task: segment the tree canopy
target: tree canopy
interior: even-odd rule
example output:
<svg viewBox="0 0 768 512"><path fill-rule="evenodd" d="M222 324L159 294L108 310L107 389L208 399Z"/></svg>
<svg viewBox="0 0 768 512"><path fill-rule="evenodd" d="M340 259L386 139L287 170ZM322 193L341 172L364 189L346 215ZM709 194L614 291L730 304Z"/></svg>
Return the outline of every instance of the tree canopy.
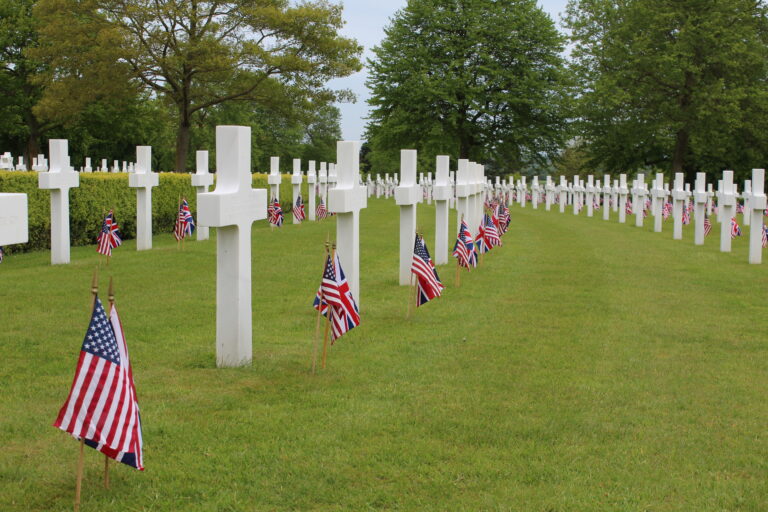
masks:
<svg viewBox="0 0 768 512"><path fill-rule="evenodd" d="M564 62L560 55L564 41L550 17L537 6L536 0L411 0L405 8L398 11L385 31L386 37L374 50L375 58L368 61L371 114L367 132L371 147L370 159L374 169L396 170L399 148L419 148L423 161L432 163L435 154L450 154L485 162L498 171L511 172L530 162L542 162L556 153L564 138L563 97L565 81Z"/></svg>

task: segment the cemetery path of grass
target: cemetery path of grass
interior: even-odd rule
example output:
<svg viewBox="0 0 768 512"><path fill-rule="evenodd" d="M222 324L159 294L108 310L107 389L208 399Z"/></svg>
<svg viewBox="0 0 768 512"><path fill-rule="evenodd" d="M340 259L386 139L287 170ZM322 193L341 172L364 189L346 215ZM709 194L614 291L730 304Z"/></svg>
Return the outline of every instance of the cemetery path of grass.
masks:
<svg viewBox="0 0 768 512"><path fill-rule="evenodd" d="M767 266L746 265L746 240L735 240L732 255L717 252L717 227L703 248L693 247L691 226L682 242L671 240L671 221L662 234L612 221L515 207L504 246L485 256L483 267L462 276L462 287L454 287L454 266L439 268L447 287L444 297L421 308L409 322L405 320L407 290L397 286L397 207L390 201L371 200L362 217L362 324L331 349L328 369L314 377L308 372L315 318L311 303L322 269L322 241L336 230L333 221L270 231L262 221L254 229L254 367L215 370L215 241L188 242L181 253L170 235L155 236L155 250L138 253L132 241L118 249L107 275L114 275L119 308L128 339L144 423L145 473L113 465L111 491L100 488L102 458L87 450L82 511L390 510L674 511L768 510L768 413ZM90 275L97 258L92 247L72 249L73 264L50 268L48 252L14 255L0 266L0 511L71 511L77 443L50 425L67 394L88 317ZM419 205L420 221L433 248L433 207Z"/></svg>

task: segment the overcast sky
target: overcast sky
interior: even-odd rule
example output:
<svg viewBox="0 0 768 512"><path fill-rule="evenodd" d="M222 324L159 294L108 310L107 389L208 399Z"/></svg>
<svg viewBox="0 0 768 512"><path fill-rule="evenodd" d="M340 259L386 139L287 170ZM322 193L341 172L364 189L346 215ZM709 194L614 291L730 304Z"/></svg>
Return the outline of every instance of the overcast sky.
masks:
<svg viewBox="0 0 768 512"><path fill-rule="evenodd" d="M345 36L354 38L365 47L363 62L367 58L372 56L370 49L378 44L384 36L383 29L392 15L399 9L406 5L407 0L343 0L344 10L344 17L347 23L342 32ZM368 93L365 83L367 73L364 68L361 72L345 78L332 81L329 86L335 89L351 89L357 96L357 102L353 104L340 104L342 119L342 132L345 140L361 140L368 113L367 103ZM539 0L539 4L551 15L559 27L559 14L564 11L567 0Z"/></svg>

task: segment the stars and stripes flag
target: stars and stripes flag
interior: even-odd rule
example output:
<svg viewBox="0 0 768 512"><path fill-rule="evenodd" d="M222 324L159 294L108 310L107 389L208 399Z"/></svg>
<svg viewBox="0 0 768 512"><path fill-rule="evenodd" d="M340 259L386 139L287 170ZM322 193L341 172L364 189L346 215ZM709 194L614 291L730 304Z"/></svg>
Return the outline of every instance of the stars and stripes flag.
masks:
<svg viewBox="0 0 768 512"><path fill-rule="evenodd" d="M498 216L501 229L501 234L505 234L508 231L510 223L510 216L509 207L502 205L498 207L499 212Z"/></svg>
<svg viewBox="0 0 768 512"><path fill-rule="evenodd" d="M332 330L332 343L337 339L361 323L358 307L350 290L337 253L332 257L328 253L321 284L316 294L313 307L330 319Z"/></svg>
<svg viewBox="0 0 768 512"><path fill-rule="evenodd" d="M295 205L293 207L293 211L294 219L298 221L299 223L305 220L306 216L305 214L305 210L301 195L298 195Z"/></svg>
<svg viewBox="0 0 768 512"><path fill-rule="evenodd" d="M712 223L709 218L709 217L705 215L704 224L704 235L707 236L709 235L712 229Z"/></svg>
<svg viewBox="0 0 768 512"><path fill-rule="evenodd" d="M762 231L762 248L764 248L768 247L768 227L764 223Z"/></svg>
<svg viewBox="0 0 768 512"><path fill-rule="evenodd" d="M498 225L498 219L487 214L484 215L484 234L486 242L489 248L503 245L500 235Z"/></svg>
<svg viewBox="0 0 768 512"><path fill-rule="evenodd" d="M91 319L80 353L71 390L53 425L111 458L143 471L141 419L126 342L117 310L113 307L108 319L100 300L96 297Z"/></svg>
<svg viewBox="0 0 768 512"><path fill-rule="evenodd" d="M177 241L180 241L189 235L191 236L195 228L195 224L187 200L183 199L180 205L174 228L174 235Z"/></svg>
<svg viewBox="0 0 768 512"><path fill-rule="evenodd" d="M662 208L662 214L663 220L667 220L671 214L672 210L672 204L668 202L665 202Z"/></svg>
<svg viewBox="0 0 768 512"><path fill-rule="evenodd" d="M319 201L316 207L316 216L317 220L321 220L326 218L328 215L328 213L322 197L323 196L319 196Z"/></svg>
<svg viewBox="0 0 768 512"><path fill-rule="evenodd" d="M284 218L283 215L283 211L277 198L273 198L271 205L271 209L269 211L269 215L268 219L270 224L277 227L282 227Z"/></svg>
<svg viewBox="0 0 768 512"><path fill-rule="evenodd" d="M744 212L744 205L740 203L737 202L736 207L736 213L739 214L743 214Z"/></svg>
<svg viewBox="0 0 768 512"><path fill-rule="evenodd" d="M471 271L471 267L476 266L473 261L474 257L474 246L471 235L466 221L462 219L461 224L453 251L453 256L457 259L458 265ZM469 238L467 238L467 234L469 234Z"/></svg>
<svg viewBox="0 0 768 512"><path fill-rule="evenodd" d="M625 210L626 214L630 215L633 213L631 201L630 200L626 200L625 206Z"/></svg>
<svg viewBox="0 0 768 512"><path fill-rule="evenodd" d="M731 221L730 225L731 229L730 231L731 235L731 238L734 238L742 236L742 233L740 227L735 218L732 218Z"/></svg>
<svg viewBox="0 0 768 512"><path fill-rule="evenodd" d="M103 221L101 230L97 240L97 252L104 255L111 256L112 249L122 245L122 240L119 233L119 227L116 221L115 221L113 212L111 209Z"/></svg>
<svg viewBox="0 0 768 512"><path fill-rule="evenodd" d="M683 208L682 215L682 225L686 225L690 224L690 214L687 208Z"/></svg>
<svg viewBox="0 0 768 512"><path fill-rule="evenodd" d="M417 279L417 306L420 306L441 295L442 291L444 287L441 282L435 267L422 236L416 234L411 270Z"/></svg>

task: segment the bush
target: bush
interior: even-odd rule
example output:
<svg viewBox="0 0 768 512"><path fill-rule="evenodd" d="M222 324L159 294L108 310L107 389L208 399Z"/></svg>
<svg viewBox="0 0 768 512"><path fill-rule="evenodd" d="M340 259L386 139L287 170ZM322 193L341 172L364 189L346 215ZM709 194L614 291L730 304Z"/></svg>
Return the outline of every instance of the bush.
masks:
<svg viewBox="0 0 768 512"><path fill-rule="evenodd" d="M136 190L128 187L128 173L97 173L80 173L80 186L70 191L70 237L72 246L95 244L105 214L113 208L123 239L131 239L136 237ZM16 172L0 171L0 192L26 193L28 197L29 231L29 242L4 248L10 253L50 248L50 191L38 189L38 172ZM186 197L195 218L197 220L196 196L189 174L169 173L159 173L159 186L152 189L153 234L168 233L172 232L177 212L179 197ZM283 175L280 191L280 202L286 216L291 212L292 198L292 188L289 175ZM268 189L267 174L253 174L253 187ZM307 182L302 185L302 198L307 196Z"/></svg>

